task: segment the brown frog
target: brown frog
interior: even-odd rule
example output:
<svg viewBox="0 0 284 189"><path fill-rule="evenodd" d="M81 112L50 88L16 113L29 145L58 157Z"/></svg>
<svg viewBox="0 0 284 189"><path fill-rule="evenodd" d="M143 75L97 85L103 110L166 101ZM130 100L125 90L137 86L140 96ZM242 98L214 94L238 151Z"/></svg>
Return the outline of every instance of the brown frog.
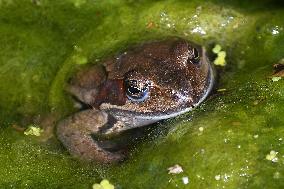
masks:
<svg viewBox="0 0 284 189"><path fill-rule="evenodd" d="M90 105L89 109L81 111L60 122L57 128L57 135L59 139L72 155L85 160L108 163L123 160L126 156L118 151L115 152L107 150L99 141L94 139L93 134L106 136L119 133L126 130L151 124L161 120L173 117L189 111L200 104L207 96L212 88L214 78L212 68L205 53L205 49L191 42L177 38L167 39L167 40L145 43L129 50L115 58L106 60L101 66L95 65L81 71L71 80L68 91L83 103Z"/></svg>

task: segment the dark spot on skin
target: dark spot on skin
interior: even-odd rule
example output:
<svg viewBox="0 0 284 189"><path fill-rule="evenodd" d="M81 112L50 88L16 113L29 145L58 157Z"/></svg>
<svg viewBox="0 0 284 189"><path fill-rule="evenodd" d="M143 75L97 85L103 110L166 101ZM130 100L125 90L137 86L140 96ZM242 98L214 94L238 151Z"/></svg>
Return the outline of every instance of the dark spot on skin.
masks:
<svg viewBox="0 0 284 189"><path fill-rule="evenodd" d="M126 97L124 91L124 84L123 80L119 79L115 79L113 80L107 80L102 86L99 91L99 93L95 98L93 106L95 106L97 109L103 103L109 103L115 105L124 105L126 101Z"/></svg>

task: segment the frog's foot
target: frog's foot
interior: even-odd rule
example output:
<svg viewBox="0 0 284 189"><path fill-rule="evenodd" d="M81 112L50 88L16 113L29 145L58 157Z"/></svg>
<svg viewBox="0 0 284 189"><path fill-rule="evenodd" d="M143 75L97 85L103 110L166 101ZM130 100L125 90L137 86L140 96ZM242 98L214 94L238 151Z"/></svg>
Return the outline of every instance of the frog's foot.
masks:
<svg viewBox="0 0 284 189"><path fill-rule="evenodd" d="M98 92L98 89L101 84L106 80L106 73L104 68L100 65L90 65L92 66L88 66L81 70L71 79L69 83L66 87L66 91L70 93L80 101L86 104L92 104Z"/></svg>
<svg viewBox="0 0 284 189"><path fill-rule="evenodd" d="M73 115L62 121L61 121L57 127L57 135L59 139L72 155L81 159L89 161L95 161L105 163L109 163L122 161L126 157L122 153L118 152L112 152L107 150L100 145L99 141L94 140L91 135L95 133L95 134L100 132L100 128L108 123L108 115L104 112L89 109L78 113Z"/></svg>

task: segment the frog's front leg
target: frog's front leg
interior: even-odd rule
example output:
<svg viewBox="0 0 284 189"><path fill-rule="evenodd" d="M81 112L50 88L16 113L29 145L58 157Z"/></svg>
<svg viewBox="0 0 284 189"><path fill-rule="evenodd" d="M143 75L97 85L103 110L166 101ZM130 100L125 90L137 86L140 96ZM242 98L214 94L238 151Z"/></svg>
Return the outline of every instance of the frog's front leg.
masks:
<svg viewBox="0 0 284 189"><path fill-rule="evenodd" d="M57 131L57 135L59 139L63 144L67 148L71 154L84 160L91 161L96 161L106 163L118 162L124 159L124 154L117 152L111 152L106 150L100 146L98 142L93 139L91 135L94 134L101 134L100 129L106 126L110 121L113 122L113 117L109 118L108 114L104 112L93 109L89 109L75 114L62 121L58 124Z"/></svg>

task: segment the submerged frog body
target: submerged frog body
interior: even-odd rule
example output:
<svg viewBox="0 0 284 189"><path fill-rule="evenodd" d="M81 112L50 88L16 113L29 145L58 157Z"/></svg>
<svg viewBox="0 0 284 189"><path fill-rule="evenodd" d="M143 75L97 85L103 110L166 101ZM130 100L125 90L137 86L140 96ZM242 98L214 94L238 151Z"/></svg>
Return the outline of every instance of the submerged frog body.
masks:
<svg viewBox="0 0 284 189"><path fill-rule="evenodd" d="M107 150L99 141L94 139L93 135L99 135L106 136L119 133L122 131L151 124L158 121L176 116L191 110L202 102L211 90L213 83L213 74L211 66L206 56L205 49L197 45L182 39L173 38L168 40L146 43L127 51L116 58L108 59L101 66L95 65L82 70L71 80L68 91L79 100L84 103L92 107L77 113L60 122L57 128L57 134L59 139L72 155L85 160L103 162L107 163L120 161L125 157L120 151L115 152Z"/></svg>

